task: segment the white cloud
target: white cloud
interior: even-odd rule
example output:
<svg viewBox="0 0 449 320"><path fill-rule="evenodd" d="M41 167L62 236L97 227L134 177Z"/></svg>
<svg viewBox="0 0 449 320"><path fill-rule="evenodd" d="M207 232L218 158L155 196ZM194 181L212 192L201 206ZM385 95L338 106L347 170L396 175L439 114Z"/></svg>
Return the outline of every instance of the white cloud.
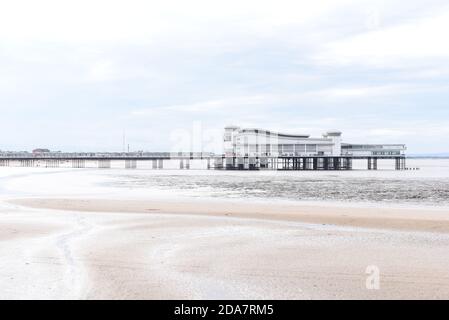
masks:
<svg viewBox="0 0 449 320"><path fill-rule="evenodd" d="M187 129L195 121L202 121L209 131L233 123L244 126L265 127L275 130L319 134L328 128L342 129L348 139L379 139L383 141L389 135L396 135L400 141L416 139L416 135L406 130L412 127L428 137L435 147L449 146L448 142L437 136L444 133L444 123L436 124L447 115L444 104L448 97L449 51L445 33L449 28L449 15L442 1L358 0L297 0L161 1L141 0L119 1L89 0L72 1L54 0L28 1L24 0L0 1L0 106L4 125L0 128L2 143L29 145L35 141L53 141L62 149L88 141L92 149L105 147L108 137L115 137L113 144L120 147L121 133L124 127L134 142L144 149L163 150L169 128ZM401 117L411 120L421 118L427 121L418 126L418 122L398 123ZM11 136L7 133L20 126L23 136ZM103 137L101 142L88 138L94 133L100 135L99 125ZM71 134L59 129L58 124L66 127L71 123L73 127Z"/></svg>
<svg viewBox="0 0 449 320"><path fill-rule="evenodd" d="M256 96L246 96L204 101L187 104L183 104L151 107L138 109L131 111L131 116L152 116L157 113L164 112L202 113L213 113L219 111L230 112L234 112L244 108L258 107L266 105L272 101L273 97L268 95L258 95Z"/></svg>
<svg viewBox="0 0 449 320"><path fill-rule="evenodd" d="M370 130L366 133L370 136L386 139L404 138L405 136L409 136L410 134L414 134L414 132L410 130L406 130L387 128L378 128Z"/></svg>
<svg viewBox="0 0 449 320"><path fill-rule="evenodd" d="M228 33L235 35L242 33L268 35L275 29L293 25L303 25L331 12L340 6L357 2L353 0L341 0L337 3L332 0L317 0L313 1L283 0L276 1L264 0L235 0L221 1L199 0L186 1L176 0L159 1L151 0L81 0L77 1L51 0L16 0L14 1L2 1L0 5L0 39L8 39L14 41L55 41L65 43L96 42L130 42L151 44L155 41L163 41L164 37L171 36L189 39L202 35L211 38Z"/></svg>
<svg viewBox="0 0 449 320"><path fill-rule="evenodd" d="M442 58L446 60L449 58L449 43L446 39L449 28L449 8L447 7L429 17L408 21L399 25L383 28L361 34L345 39L332 42L324 46L325 51L315 57L316 61L331 64L362 64L399 67L412 65L415 60L424 60L427 64L429 59L436 58Z"/></svg>
<svg viewBox="0 0 449 320"><path fill-rule="evenodd" d="M386 86L366 86L338 87L320 90L312 94L329 99L336 99L343 98L347 99L354 98L363 98L373 96L381 96L389 94L394 94L399 92L399 90L403 88L400 86Z"/></svg>
<svg viewBox="0 0 449 320"><path fill-rule="evenodd" d="M117 76L117 72L112 61L106 61L100 61L93 64L88 73L88 81L99 82L111 80L115 79Z"/></svg>

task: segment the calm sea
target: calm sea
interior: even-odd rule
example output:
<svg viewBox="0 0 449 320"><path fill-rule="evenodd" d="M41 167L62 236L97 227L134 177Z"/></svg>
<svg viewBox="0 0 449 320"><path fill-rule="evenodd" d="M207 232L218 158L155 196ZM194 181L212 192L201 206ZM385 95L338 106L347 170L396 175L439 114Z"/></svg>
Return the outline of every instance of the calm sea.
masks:
<svg viewBox="0 0 449 320"><path fill-rule="evenodd" d="M137 189L147 190L149 195L153 191L175 194L191 197L199 197L253 199L275 199L309 201L320 201L364 203L386 203L434 206L449 206L449 159L409 159L407 165L411 168L419 168L419 170L409 170L405 171L385 170L371 171L363 170L341 171L309 171L305 172L293 171L262 171L256 172L240 171L164 170L160 171L152 170L118 171L111 176L107 185L120 188ZM364 168L365 163L355 163L355 168ZM385 163L385 169L391 164Z"/></svg>

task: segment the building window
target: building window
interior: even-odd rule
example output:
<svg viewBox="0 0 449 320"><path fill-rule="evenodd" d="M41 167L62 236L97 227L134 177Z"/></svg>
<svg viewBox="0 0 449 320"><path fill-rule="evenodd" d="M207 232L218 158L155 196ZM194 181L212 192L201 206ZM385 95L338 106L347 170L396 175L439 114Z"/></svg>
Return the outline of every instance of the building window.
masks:
<svg viewBox="0 0 449 320"><path fill-rule="evenodd" d="M306 147L306 153L316 153L317 149L317 145L315 144L307 144Z"/></svg>
<svg viewBox="0 0 449 320"><path fill-rule="evenodd" d="M294 145L285 144L287 145L283 145L283 153L293 153L294 151Z"/></svg>

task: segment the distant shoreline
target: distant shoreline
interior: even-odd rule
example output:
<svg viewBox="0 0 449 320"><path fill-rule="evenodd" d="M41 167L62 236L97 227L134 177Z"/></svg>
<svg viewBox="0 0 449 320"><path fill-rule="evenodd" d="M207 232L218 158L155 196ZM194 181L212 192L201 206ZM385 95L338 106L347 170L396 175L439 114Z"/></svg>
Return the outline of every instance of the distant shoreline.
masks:
<svg viewBox="0 0 449 320"><path fill-rule="evenodd" d="M442 156L436 155L422 155L424 156L418 155L406 155L406 158L409 159L449 159L449 155L440 155Z"/></svg>

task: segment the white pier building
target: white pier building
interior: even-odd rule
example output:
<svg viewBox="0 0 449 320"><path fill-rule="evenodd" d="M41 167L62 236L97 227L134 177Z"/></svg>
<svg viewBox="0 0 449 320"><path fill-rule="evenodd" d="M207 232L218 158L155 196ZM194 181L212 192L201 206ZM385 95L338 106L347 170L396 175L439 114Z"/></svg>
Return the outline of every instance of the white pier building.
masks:
<svg viewBox="0 0 449 320"><path fill-rule="evenodd" d="M224 155L232 157L255 157L310 156L360 156L364 157L371 156L400 156L405 154L406 146L403 144L351 144L342 142L342 133L334 130L326 132L322 137L316 138L306 134L287 134L274 132L262 129L258 129L248 128L242 129L236 126L229 126L225 128L224 141Z"/></svg>
<svg viewBox="0 0 449 320"><path fill-rule="evenodd" d="M242 128L235 126L226 126L224 136L224 167L245 169L250 168L270 168L274 169L285 168L297 170L318 169L352 169L352 159L364 158L368 160L368 169L377 169L377 159L396 159L396 168L401 169L405 167L405 156L406 146L402 144L352 144L342 142L342 133L336 130L328 131L320 137L311 137L307 134L290 134L274 132L268 130L251 128Z"/></svg>

